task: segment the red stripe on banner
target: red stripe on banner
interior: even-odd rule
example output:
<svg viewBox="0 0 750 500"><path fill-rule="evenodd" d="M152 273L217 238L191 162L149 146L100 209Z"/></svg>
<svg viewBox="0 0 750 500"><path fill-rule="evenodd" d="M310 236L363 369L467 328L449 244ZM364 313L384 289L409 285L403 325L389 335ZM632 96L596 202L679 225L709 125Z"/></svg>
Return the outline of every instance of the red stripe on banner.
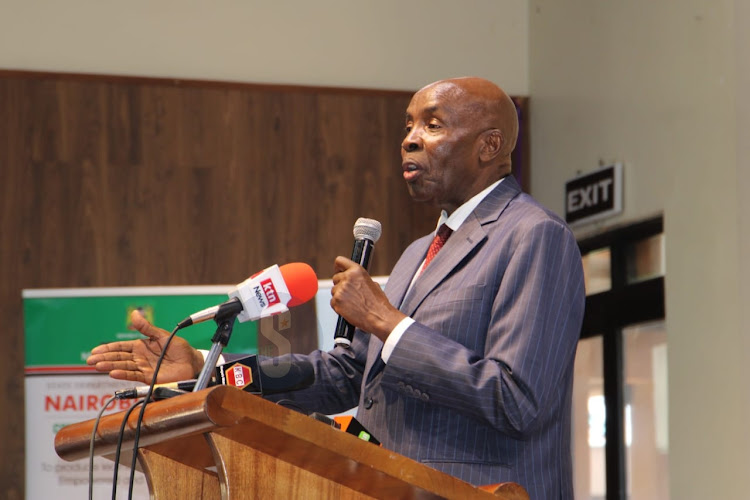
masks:
<svg viewBox="0 0 750 500"><path fill-rule="evenodd" d="M38 366L34 367L25 367L25 375L37 375L60 374L73 374L96 373L95 367L83 366Z"/></svg>

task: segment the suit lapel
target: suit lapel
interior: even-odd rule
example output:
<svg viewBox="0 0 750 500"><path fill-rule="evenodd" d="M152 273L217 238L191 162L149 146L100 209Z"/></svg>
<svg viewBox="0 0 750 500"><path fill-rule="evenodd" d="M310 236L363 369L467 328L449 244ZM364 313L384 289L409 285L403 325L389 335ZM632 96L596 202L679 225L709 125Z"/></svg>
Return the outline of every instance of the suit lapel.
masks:
<svg viewBox="0 0 750 500"><path fill-rule="evenodd" d="M385 289L385 293L392 305L400 309L401 303L415 273L424 258L431 240L431 236L422 238L422 241L415 242L406 252L391 272ZM369 381L381 371L384 365L381 356L383 342L373 335L370 335L368 347L368 356L363 380Z"/></svg>
<svg viewBox="0 0 750 500"><path fill-rule="evenodd" d="M453 233L422 275L415 282L414 287L405 295L413 277L424 259L432 239L432 235L424 237L409 248L390 275L385 291L391 303L408 316L412 316L424 299L460 265L487 236L484 225L496 222L511 199L520 194L520 188L513 176L509 176L485 198L454 234ZM369 340L368 355L364 377L368 382L379 373L384 365L380 356L384 344L376 337L371 335Z"/></svg>
<svg viewBox="0 0 750 500"><path fill-rule="evenodd" d="M385 290L386 295L391 303L396 308L401 309L406 292L411 282L413 277L424 259L433 236L429 235L422 238L413 244L399 261L390 274Z"/></svg>
<svg viewBox="0 0 750 500"><path fill-rule="evenodd" d="M463 223L459 229L450 236L443 247L424 271L417 279L402 304L400 310L408 316L412 316L417 308L429 293L433 291L472 251L479 244L486 238L486 233L479 223L476 217L472 215Z"/></svg>
<svg viewBox="0 0 750 500"><path fill-rule="evenodd" d="M513 177L509 176L480 203L475 210L451 236L424 272L415 282L414 286L403 300L400 309L405 315L412 316L416 310L426 297L430 293L444 281L487 237L487 232L483 226L490 223L496 222L509 202L520 192L520 188ZM425 247L422 260L428 248Z"/></svg>

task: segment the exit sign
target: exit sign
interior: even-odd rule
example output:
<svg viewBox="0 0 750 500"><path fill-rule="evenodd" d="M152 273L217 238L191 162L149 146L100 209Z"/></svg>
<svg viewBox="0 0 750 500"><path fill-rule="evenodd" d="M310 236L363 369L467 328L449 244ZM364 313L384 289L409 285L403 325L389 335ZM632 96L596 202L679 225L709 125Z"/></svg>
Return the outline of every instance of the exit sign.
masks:
<svg viewBox="0 0 750 500"><path fill-rule="evenodd" d="M571 225L579 225L612 216L622 212L622 163L616 163L579 176L565 183L565 214L566 222Z"/></svg>

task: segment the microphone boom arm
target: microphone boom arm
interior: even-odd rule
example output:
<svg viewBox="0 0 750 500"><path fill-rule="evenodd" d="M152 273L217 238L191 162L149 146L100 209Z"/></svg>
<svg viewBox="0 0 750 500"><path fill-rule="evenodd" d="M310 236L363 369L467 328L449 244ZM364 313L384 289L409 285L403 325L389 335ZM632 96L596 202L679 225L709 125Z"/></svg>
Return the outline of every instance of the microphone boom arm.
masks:
<svg viewBox="0 0 750 500"><path fill-rule="evenodd" d="M196 392L207 387L213 375L216 364L223 350L227 345L231 336L236 318L241 311L233 310L224 315L218 315L214 318L217 324L217 328L212 340L213 344L205 360L204 365L197 379L193 392Z"/></svg>

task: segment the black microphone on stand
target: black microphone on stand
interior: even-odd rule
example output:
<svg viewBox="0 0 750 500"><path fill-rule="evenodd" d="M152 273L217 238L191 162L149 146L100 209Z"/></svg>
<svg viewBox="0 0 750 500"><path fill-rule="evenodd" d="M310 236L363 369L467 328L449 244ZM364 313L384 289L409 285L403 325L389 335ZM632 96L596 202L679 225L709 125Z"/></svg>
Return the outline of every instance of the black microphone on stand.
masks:
<svg viewBox="0 0 750 500"><path fill-rule="evenodd" d="M380 238L382 230L380 222L374 219L362 218L358 218L353 228L353 233L355 240L351 260L357 263L367 270L368 270L370 258L373 251L375 242ZM349 348L353 339L355 327L339 315L334 336L334 343L338 346Z"/></svg>
<svg viewBox="0 0 750 500"><path fill-rule="evenodd" d="M216 378L210 382L208 386L219 385L230 385L254 394L269 395L303 389L313 384L315 376L313 364L308 361L300 360L281 360L265 359L259 362L256 355L250 355L215 367ZM158 384L154 385L154 391L159 390L166 396L172 396L187 392L193 391L198 379L190 379L176 382ZM118 399L132 399L145 397L150 389L149 385L144 385L116 391L114 396Z"/></svg>

